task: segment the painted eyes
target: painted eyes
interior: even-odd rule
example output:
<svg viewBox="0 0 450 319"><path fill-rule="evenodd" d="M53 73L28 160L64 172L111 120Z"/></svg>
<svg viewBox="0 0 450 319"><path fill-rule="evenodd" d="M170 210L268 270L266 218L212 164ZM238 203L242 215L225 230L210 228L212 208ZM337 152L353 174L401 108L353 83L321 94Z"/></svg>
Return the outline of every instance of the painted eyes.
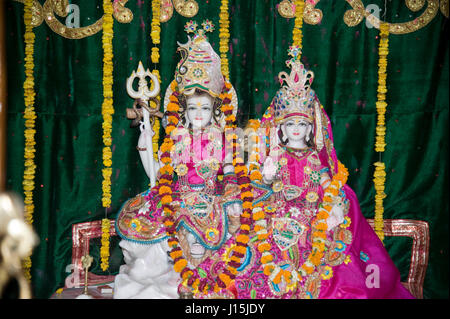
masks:
<svg viewBox="0 0 450 319"><path fill-rule="evenodd" d="M289 122L285 125L288 127L293 127L295 124L296 123L290 122ZM299 125L301 127L305 127L308 125L304 122L301 122L296 125Z"/></svg>
<svg viewBox="0 0 450 319"><path fill-rule="evenodd" d="M189 107L186 109L189 111L194 111L198 110L198 108L193 106ZM205 106L200 108L202 109L200 110L205 111L211 111L211 108L207 106Z"/></svg>

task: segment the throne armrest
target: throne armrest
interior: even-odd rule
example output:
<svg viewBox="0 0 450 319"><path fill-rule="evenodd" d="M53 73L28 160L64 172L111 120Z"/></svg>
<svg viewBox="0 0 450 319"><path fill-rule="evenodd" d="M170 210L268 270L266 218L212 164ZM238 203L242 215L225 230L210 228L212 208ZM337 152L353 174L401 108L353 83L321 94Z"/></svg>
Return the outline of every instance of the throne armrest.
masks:
<svg viewBox="0 0 450 319"><path fill-rule="evenodd" d="M401 283L409 290L412 295L419 299L423 299L423 285L427 267L428 266L429 246L430 237L429 232L429 227L428 223L424 221L405 219L384 219L384 232L385 236L404 236L412 238L413 240L409 273L406 282ZM370 226L374 228L374 219L368 219Z"/></svg>

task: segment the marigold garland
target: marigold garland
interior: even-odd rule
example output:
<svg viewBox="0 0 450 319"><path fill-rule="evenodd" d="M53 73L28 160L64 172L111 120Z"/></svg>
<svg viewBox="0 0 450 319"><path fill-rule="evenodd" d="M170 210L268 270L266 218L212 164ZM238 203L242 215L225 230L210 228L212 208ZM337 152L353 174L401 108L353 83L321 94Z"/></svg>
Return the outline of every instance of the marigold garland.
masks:
<svg viewBox="0 0 450 319"><path fill-rule="evenodd" d="M155 69L151 72L157 77L160 83L160 76L159 72L156 67L159 62L160 57L158 44L160 44L161 24L160 20L161 10L161 0L153 0L152 3L152 8L151 37L153 45L151 55L151 60L155 65ZM154 117L153 129L154 135L152 139L153 153L154 159L158 161L158 157L160 122L157 117ZM159 104L153 101L150 101L150 108L157 108ZM157 97L158 103L161 98L159 93Z"/></svg>
<svg viewBox="0 0 450 319"><path fill-rule="evenodd" d="M227 54L229 50L229 37L230 39L229 27L230 23L229 18L229 9L228 0L222 0L221 2L219 18L219 39L220 37L219 49L221 60L221 67L222 73L226 79L229 79L229 66Z"/></svg>
<svg viewBox="0 0 450 319"><path fill-rule="evenodd" d="M376 103L377 115L376 138L375 143L375 151L379 153L381 159L381 155L385 150L386 145L385 136L386 132L385 119L385 115L387 106L386 99L387 88L386 84L387 74L387 57L389 52L388 48L389 40L389 23L380 23L380 34L379 51L377 101ZM374 230L382 242L384 239L384 231L383 212L384 214L383 199L387 196L384 192L386 175L385 170L385 165L382 161L375 162L374 182L376 194L375 197L375 207Z"/></svg>
<svg viewBox="0 0 450 319"><path fill-rule="evenodd" d="M110 0L103 0L103 8L104 12L103 21L103 29L102 42L104 54L103 59L103 99L102 110L103 122L102 126L103 130L103 165L102 174L103 178L102 187L102 206L108 209L111 205L111 191L112 161L112 152L111 148L112 140L112 115L114 114L113 101L113 92L112 88L113 82L113 49L112 45L113 35L113 8ZM101 268L105 272L109 267L109 228L102 226ZM110 221L106 218L101 221L105 224Z"/></svg>
<svg viewBox="0 0 450 319"><path fill-rule="evenodd" d="M302 46L302 40L303 36L302 32L303 20L304 9L305 5L304 0L295 0L295 19L293 33L293 46L298 46L301 50Z"/></svg>
<svg viewBox="0 0 450 319"><path fill-rule="evenodd" d="M160 169L161 178L158 190L165 215L163 222L166 228L166 232L169 238L168 243L171 250L169 254L173 259L174 265L174 270L179 273L182 279L182 285L191 287L194 294L200 293L205 294L213 291L217 292L231 285L237 273L237 269L241 264L241 260L245 255L249 239L251 211L251 205L253 198L250 185L250 181L246 173L246 168L244 164L243 159L238 157L237 152L233 152L233 162L236 166L235 172L241 192L241 198L243 201L243 209L240 220L241 224L230 258L226 260L224 270L215 278L201 278L197 269L190 269L186 260L180 250L179 242L176 236L176 231L174 217L174 213L170 206L172 199L172 175L167 173L173 173L173 168L171 169L170 150L175 142L169 137L165 139L161 148L162 154L161 156L162 162L166 164ZM232 98L230 91L232 87L230 83L225 79L225 83L224 92L219 96L222 100L222 110L225 116L226 122L225 132L227 140L232 142L226 144L235 146L237 151L237 136L232 130L235 126L233 113L233 109L230 105ZM178 93L176 89L176 80L171 83L172 94L169 99L170 101L167 107L168 123L166 127L166 135L170 137L170 132L176 129L179 119L179 108Z"/></svg>
<svg viewBox="0 0 450 319"><path fill-rule="evenodd" d="M102 227L101 246L100 252L101 262L101 267L103 271L105 271L109 268L110 244L110 221L108 218L104 218L103 220L102 218L102 224L101 229Z"/></svg>
<svg viewBox="0 0 450 319"><path fill-rule="evenodd" d="M263 266L263 271L266 276L276 284L280 283L283 276L286 281L288 290L292 290L296 287L297 283L302 281L304 277L313 273L316 268L321 264L321 260L324 255L326 238L327 225L326 221L332 208L331 203L341 187L346 183L348 176L348 171L344 165L338 162L338 172L333 177L329 186L324 191L323 202L319 209L318 213L312 222L312 248L311 252L304 263L298 270L290 271L281 269L279 266L273 263L273 257L270 252L271 246L267 240L268 236L267 229L267 223L264 217L263 208L259 207L254 208L255 230L260 241L257 249L262 253L261 262ZM269 208L263 207L267 210Z"/></svg>
<svg viewBox="0 0 450 319"><path fill-rule="evenodd" d="M375 165L374 180L374 185L376 193L375 198L375 212L374 225L374 229L376 233L382 242L384 239L384 232L383 227L384 229L383 212L384 214L383 200L386 196L385 191L384 193L385 187L385 182L386 178L385 165L383 162L376 162Z"/></svg>
<svg viewBox="0 0 450 319"><path fill-rule="evenodd" d="M34 81L34 51L35 35L33 31L32 20L32 14L33 0L26 0L24 4L24 16L25 32L24 36L25 42L25 70L24 93L24 100L25 108L24 112L25 126L24 137L25 137L24 160L24 176L23 180L24 202L24 217L27 224L32 225L33 221L34 206L33 197L33 191L35 187L35 173L36 167L34 159L36 150L35 133L35 123L36 115L34 105L35 100ZM32 263L31 256L27 256L23 261L23 269L25 278L30 282L31 276L30 272Z"/></svg>

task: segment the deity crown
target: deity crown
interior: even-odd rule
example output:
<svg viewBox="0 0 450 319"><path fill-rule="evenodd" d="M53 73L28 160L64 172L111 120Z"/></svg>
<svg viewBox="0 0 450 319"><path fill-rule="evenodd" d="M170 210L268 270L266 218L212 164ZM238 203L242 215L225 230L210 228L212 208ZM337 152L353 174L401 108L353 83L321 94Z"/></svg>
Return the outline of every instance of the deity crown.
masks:
<svg viewBox="0 0 450 319"><path fill-rule="evenodd" d="M274 98L273 103L275 121L277 124L282 122L289 118L294 116L301 117L312 123L314 120L314 109L315 92L311 89L311 85L314 78L314 73L305 69L304 65L300 61L300 48L293 46L289 48L289 55L293 57L285 62L292 69L289 75L284 71L279 73L280 84L285 83L277 93Z"/></svg>
<svg viewBox="0 0 450 319"><path fill-rule="evenodd" d="M203 29L197 30L197 23L194 21L189 21L185 26L186 33L194 33L193 40L188 36L188 42L184 44L178 43L182 58L176 67L175 78L178 84L179 92L188 95L192 94L197 89L207 92L214 97L218 97L224 86L224 79L221 70L221 60L219 56L210 45L205 34L214 30L214 26L208 19L202 23Z"/></svg>

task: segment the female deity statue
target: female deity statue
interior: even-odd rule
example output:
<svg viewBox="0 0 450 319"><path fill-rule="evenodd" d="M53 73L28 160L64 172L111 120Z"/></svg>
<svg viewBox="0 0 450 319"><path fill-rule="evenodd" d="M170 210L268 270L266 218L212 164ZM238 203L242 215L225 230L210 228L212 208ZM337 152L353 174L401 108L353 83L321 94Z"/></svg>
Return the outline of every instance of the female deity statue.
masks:
<svg viewBox="0 0 450 319"><path fill-rule="evenodd" d="M311 86L314 75L311 71L307 71L299 60L299 47L290 47L291 58L286 64L292 69L289 75L284 71L279 74L280 83L286 82L276 94L271 104L261 120L261 126L273 130L270 136L270 153L264 162L261 181L253 183L255 196L253 212L254 225L252 235L255 240L248 248L246 258L237 275L233 285L227 288L237 298L393 298L412 298L411 294L401 285L399 273L379 239L361 213L356 195L346 183L348 173L343 165L338 161L334 147L330 121ZM213 265L203 265L205 272L213 271ZM225 245L216 255L227 254Z"/></svg>
<svg viewBox="0 0 450 319"><path fill-rule="evenodd" d="M225 153L225 142L224 133L225 117L220 107L226 102L228 106L233 108L233 115L237 110L237 98L234 88L223 77L220 66L221 61L207 40L203 30L199 30L186 44L178 44L182 57L176 68L175 79L167 89L164 100L165 120L178 123L165 138L159 153L160 160L158 177L159 185L127 201L122 208L117 218L116 225L117 232L122 239L120 245L124 252L125 262L115 280L115 296L119 298L178 298L177 287L181 276L174 271L178 264L181 254L189 267L194 268L221 247L239 227L239 218L242 208L239 189L232 162L232 154ZM174 249L170 250L174 241L168 235L168 227L174 227L181 250ZM168 206L174 212L173 223L167 221ZM170 194L171 201L167 204L165 194ZM176 172L176 180L173 180L172 172ZM161 186L170 181L172 186Z"/></svg>

